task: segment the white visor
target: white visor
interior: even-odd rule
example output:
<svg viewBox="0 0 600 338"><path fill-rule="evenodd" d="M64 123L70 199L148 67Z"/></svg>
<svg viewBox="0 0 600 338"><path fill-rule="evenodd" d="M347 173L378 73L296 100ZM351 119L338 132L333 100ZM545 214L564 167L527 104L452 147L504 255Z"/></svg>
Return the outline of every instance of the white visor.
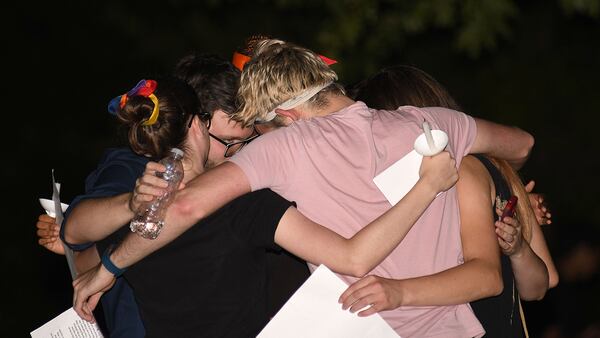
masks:
<svg viewBox="0 0 600 338"><path fill-rule="evenodd" d="M308 88L304 90L298 95L289 99L286 101L280 104L275 108L266 114L266 118L256 118L256 122L268 122L273 120L277 115L275 111L277 109L281 109L286 110L294 108L306 102L322 90L332 84L334 82L329 82L325 84L318 86Z"/></svg>

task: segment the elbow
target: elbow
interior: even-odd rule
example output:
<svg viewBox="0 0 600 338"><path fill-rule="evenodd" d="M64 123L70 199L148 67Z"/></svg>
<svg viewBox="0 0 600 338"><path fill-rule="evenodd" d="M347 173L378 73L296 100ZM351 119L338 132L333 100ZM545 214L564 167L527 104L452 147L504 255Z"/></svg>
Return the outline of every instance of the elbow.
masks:
<svg viewBox="0 0 600 338"><path fill-rule="evenodd" d="M481 286L479 298L477 299L497 296L501 294L504 288L504 285L502 276L502 272L499 267L497 268L493 268L488 266L482 270L482 274L480 280L483 282L479 285Z"/></svg>
<svg viewBox="0 0 600 338"><path fill-rule="evenodd" d="M557 286L559 282L559 277L558 273L554 272L556 273L550 273L549 276L549 283L548 288L553 288Z"/></svg>
<svg viewBox="0 0 600 338"><path fill-rule="evenodd" d="M529 133L525 131L523 131L524 136L523 137L522 146L518 154L518 157L519 155L521 161L525 162L529 157L531 153L533 147L535 143L535 140L533 136Z"/></svg>
<svg viewBox="0 0 600 338"><path fill-rule="evenodd" d="M519 287L518 280L517 283L520 299L527 301L538 301L543 299L548 289L556 286L558 282L558 276L550 274L541 281L535 284L531 278L525 285Z"/></svg>
<svg viewBox="0 0 600 338"><path fill-rule="evenodd" d="M349 271L351 276L358 278L361 278L367 275L372 269L371 267L367 267L366 265L358 265L356 266L355 266Z"/></svg>
<svg viewBox="0 0 600 338"><path fill-rule="evenodd" d="M68 221L71 219L67 219L67 220L62 226L64 230L60 239L65 243L72 245L83 244L89 242L89 241L82 237L81 231L77 231L76 227L73 223Z"/></svg>
<svg viewBox="0 0 600 338"><path fill-rule="evenodd" d="M366 261L354 258L352 258L345 264L348 268L344 274L346 274L357 278L361 278L367 275L375 266ZM356 257L356 255L351 255L351 257Z"/></svg>
<svg viewBox="0 0 600 338"><path fill-rule="evenodd" d="M546 291L548 289L543 289L538 292L533 294L519 294L520 299L526 301L537 301L541 300L545 297Z"/></svg>
<svg viewBox="0 0 600 338"><path fill-rule="evenodd" d="M487 296L490 297L497 296L501 294L503 292L504 286L501 272L499 271L494 271L490 277L490 280L488 284Z"/></svg>
<svg viewBox="0 0 600 338"><path fill-rule="evenodd" d="M204 209L200 207L197 203L193 203L192 199L185 197L187 196L182 195L181 198L176 198L172 204L169 209L171 214L177 215L177 218L181 220L185 223L193 224L207 216L207 214Z"/></svg>
<svg viewBox="0 0 600 338"><path fill-rule="evenodd" d="M541 285L538 287L534 289L526 291L520 290L519 291L519 296L522 300L527 301L538 301L543 299L548 289L548 284L544 284L546 285Z"/></svg>

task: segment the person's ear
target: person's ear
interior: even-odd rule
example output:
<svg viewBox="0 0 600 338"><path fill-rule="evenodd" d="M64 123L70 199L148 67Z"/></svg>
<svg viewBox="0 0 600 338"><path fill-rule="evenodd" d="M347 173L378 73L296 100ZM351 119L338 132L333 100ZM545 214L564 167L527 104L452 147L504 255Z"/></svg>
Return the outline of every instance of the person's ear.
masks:
<svg viewBox="0 0 600 338"><path fill-rule="evenodd" d="M293 121L298 121L300 118L299 111L293 108L288 110L277 108L279 109L275 109L275 113L280 116L290 120Z"/></svg>
<svg viewBox="0 0 600 338"><path fill-rule="evenodd" d="M192 122L191 120L191 125L189 129L195 133L198 133L202 135L209 133L206 127L206 123L202 121L201 120L198 116L194 116Z"/></svg>

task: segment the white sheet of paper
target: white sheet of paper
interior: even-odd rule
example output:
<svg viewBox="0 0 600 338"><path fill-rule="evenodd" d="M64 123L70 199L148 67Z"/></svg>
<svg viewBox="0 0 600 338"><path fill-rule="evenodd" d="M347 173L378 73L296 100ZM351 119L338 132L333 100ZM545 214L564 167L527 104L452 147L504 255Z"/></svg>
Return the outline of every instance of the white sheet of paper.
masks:
<svg viewBox="0 0 600 338"><path fill-rule="evenodd" d="M32 338L102 338L103 336L97 324L98 323L92 324L80 318L72 307L64 312L39 328L30 333Z"/></svg>
<svg viewBox="0 0 600 338"><path fill-rule="evenodd" d="M404 197L417 182L419 179L419 171L423 156L414 150L393 164L378 175L373 180L377 187L384 195L391 205L394 205Z"/></svg>
<svg viewBox="0 0 600 338"><path fill-rule="evenodd" d="M292 296L259 334L256 338L303 338L307 337L314 338L365 338L369 337L384 338L399 338L397 334L383 319L378 313L367 317L359 317L355 314L343 310L338 302L339 297L347 287L346 283L339 278L324 265L320 265L307 280Z"/></svg>

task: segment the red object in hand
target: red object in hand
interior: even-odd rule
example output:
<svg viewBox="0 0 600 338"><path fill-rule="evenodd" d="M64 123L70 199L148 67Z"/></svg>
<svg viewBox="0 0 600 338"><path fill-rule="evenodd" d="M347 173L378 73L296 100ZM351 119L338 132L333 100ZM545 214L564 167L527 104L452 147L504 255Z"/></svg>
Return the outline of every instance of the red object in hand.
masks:
<svg viewBox="0 0 600 338"><path fill-rule="evenodd" d="M503 211L501 217L500 221L501 220L505 217L513 217L515 213L516 208L516 204L518 200L517 196L512 196L508 201Z"/></svg>

